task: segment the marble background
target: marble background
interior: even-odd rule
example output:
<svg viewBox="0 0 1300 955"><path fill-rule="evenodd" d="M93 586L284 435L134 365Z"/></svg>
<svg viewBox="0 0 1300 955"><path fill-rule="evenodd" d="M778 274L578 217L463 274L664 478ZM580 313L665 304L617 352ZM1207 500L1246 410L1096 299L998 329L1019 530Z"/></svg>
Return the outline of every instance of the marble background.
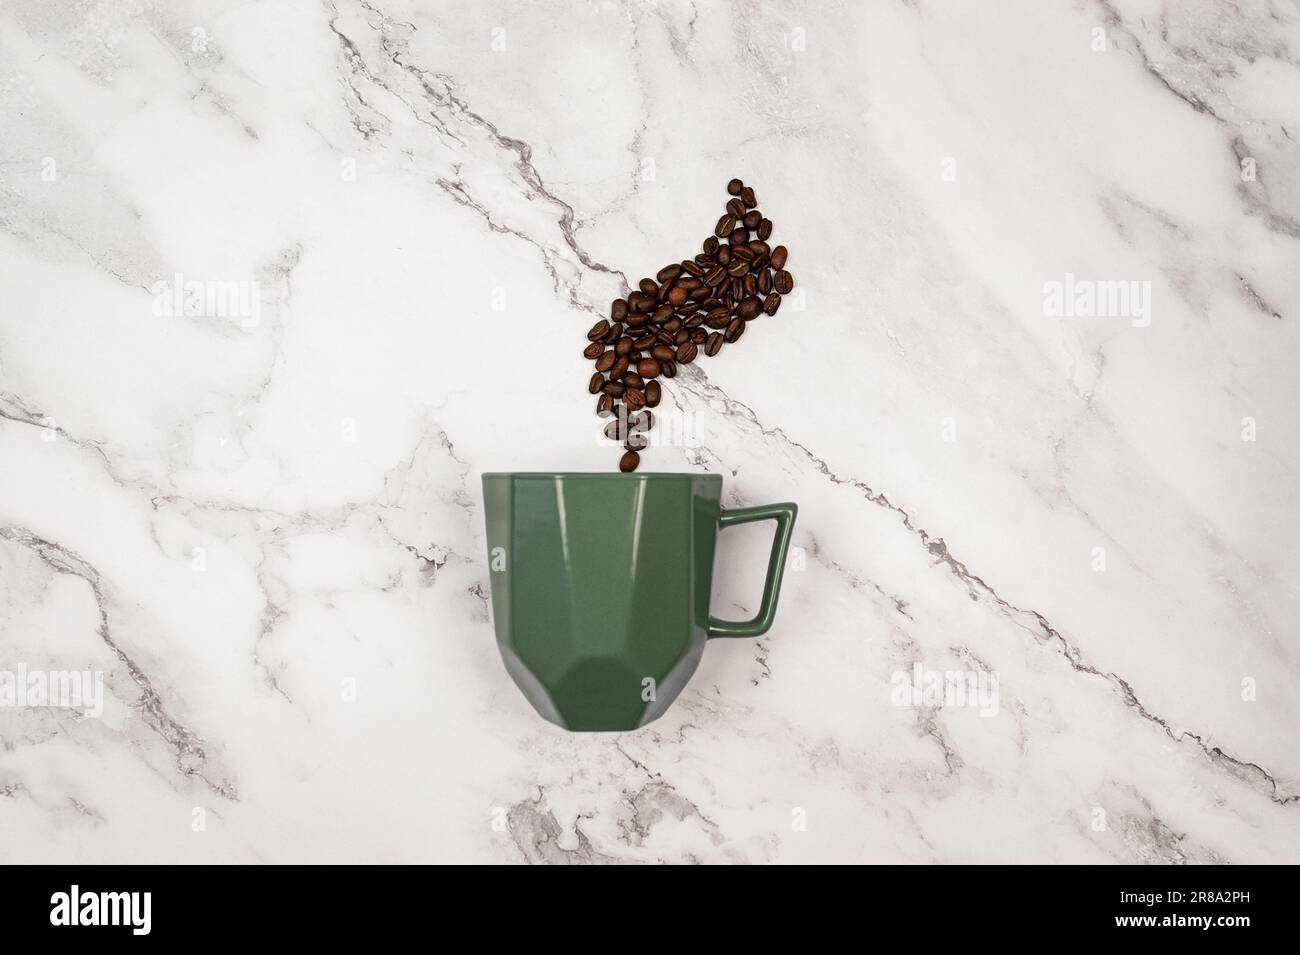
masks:
<svg viewBox="0 0 1300 955"><path fill-rule="evenodd" d="M481 861L486 862L1296 862L1300 843L1296 516L1300 502L1296 353L1300 340L1300 7L1289 1L733 3L9 0L0 18L0 668L102 671L102 714L43 706L0 706L0 858L5 862ZM585 390L584 332L624 285L694 250L716 218L731 175L754 184L801 292L733 349L672 381L662 408L698 421L700 440L647 453L644 469L720 471L729 506L792 499L802 506L777 624L765 639L711 644L690 686L664 719L635 734L573 736L539 720L502 670L489 618L479 475L486 470L609 470L615 461ZM1046 315L1044 285L1066 277L1150 284L1150 321ZM714 590L717 613L752 613L767 547L762 525L726 534ZM997 710L896 694L913 669L998 676ZM174 276L237 286L247 298L166 315Z"/></svg>

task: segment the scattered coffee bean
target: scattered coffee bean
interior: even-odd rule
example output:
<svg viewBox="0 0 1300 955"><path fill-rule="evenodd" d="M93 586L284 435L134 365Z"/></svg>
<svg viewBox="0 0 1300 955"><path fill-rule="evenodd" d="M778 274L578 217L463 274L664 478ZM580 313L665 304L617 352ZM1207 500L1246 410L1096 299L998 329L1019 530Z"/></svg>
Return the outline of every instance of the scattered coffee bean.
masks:
<svg viewBox="0 0 1300 955"><path fill-rule="evenodd" d="M675 360L661 363L661 377L665 379L671 379L675 377L677 373L677 368Z"/></svg>
<svg viewBox="0 0 1300 955"><path fill-rule="evenodd" d="M773 226L771 220L766 218L761 218L756 230L757 235L760 239L765 240L769 238L771 234Z"/></svg>
<svg viewBox="0 0 1300 955"><path fill-rule="evenodd" d="M780 295L775 292L771 292L764 300L763 308L765 313L770 316L775 314L780 305L781 299Z"/></svg>
<svg viewBox="0 0 1300 955"><path fill-rule="evenodd" d="M756 210L751 210L743 215L742 219L742 223L746 229L752 231L756 230L762 221L762 214Z"/></svg>
<svg viewBox="0 0 1300 955"><path fill-rule="evenodd" d="M722 238L727 236L735 229L736 218L729 213L723 215L718 221L714 231L715 236Z"/></svg>
<svg viewBox="0 0 1300 955"><path fill-rule="evenodd" d="M637 452L629 449L620 459L619 464L620 472L627 473L634 471L638 466L640 462L640 458Z"/></svg>
<svg viewBox="0 0 1300 955"><path fill-rule="evenodd" d="M658 361L653 358L645 358L640 361L637 366L637 371L639 375L646 379L651 379L657 377L660 371L660 366Z"/></svg>
<svg viewBox="0 0 1300 955"><path fill-rule="evenodd" d="M647 436L642 433L631 433L627 437L624 443L625 450L634 452L643 450L649 445L649 440Z"/></svg>
<svg viewBox="0 0 1300 955"><path fill-rule="evenodd" d="M709 334L705 347L705 354L711 357L717 355L723 345L724 335L720 332L716 331Z"/></svg>
<svg viewBox="0 0 1300 955"><path fill-rule="evenodd" d="M610 323L604 320L600 320L590 329L587 336L589 340L594 341L602 339L608 332L610 328Z"/></svg>
<svg viewBox="0 0 1300 955"><path fill-rule="evenodd" d="M616 299L612 302L610 313L612 321L623 321L627 316L629 309L628 302L623 299Z"/></svg>
<svg viewBox="0 0 1300 955"><path fill-rule="evenodd" d="M620 357L616 356L613 364L610 369L609 374L612 379L620 379L630 366L630 359L626 356Z"/></svg>
<svg viewBox="0 0 1300 955"><path fill-rule="evenodd" d="M605 393L610 395L615 398L620 398L624 393L625 387L621 381L611 380L605 382L602 387ZM595 380L593 377L593 384Z"/></svg>
<svg viewBox="0 0 1300 955"><path fill-rule="evenodd" d="M666 266L658 272L656 278L661 283L667 282L675 278L681 274L681 267L675 264L671 264Z"/></svg>
<svg viewBox="0 0 1300 955"><path fill-rule="evenodd" d="M771 267L778 270L783 269L787 259L788 251L784 245L778 245L772 250L771 257Z"/></svg>
<svg viewBox="0 0 1300 955"><path fill-rule="evenodd" d="M602 342L598 341L594 341L585 348L583 353L585 358L592 360L598 358L604 350Z"/></svg>
<svg viewBox="0 0 1300 955"><path fill-rule="evenodd" d="M690 291L680 286L676 286L668 293L667 302L674 307L683 305L687 300Z"/></svg>
<svg viewBox="0 0 1300 955"><path fill-rule="evenodd" d="M623 421L616 419L611 421L605 426L604 432L605 437L611 440L621 440L624 434Z"/></svg>
<svg viewBox="0 0 1300 955"><path fill-rule="evenodd" d="M597 406L597 414L603 417L612 413L613 409L613 397L607 394L601 393L598 399Z"/></svg>
<svg viewBox="0 0 1300 955"><path fill-rule="evenodd" d="M604 375L597 371L590 379L589 390L591 394L596 394L600 392L605 382Z"/></svg>
<svg viewBox="0 0 1300 955"><path fill-rule="evenodd" d="M744 186L743 182L738 178L732 178L727 185L727 192L733 196L739 196Z"/></svg>
<svg viewBox="0 0 1300 955"><path fill-rule="evenodd" d="M621 357L627 356L633 349L634 345L632 338L625 336L619 339L615 345L615 354Z"/></svg>
<svg viewBox="0 0 1300 955"><path fill-rule="evenodd" d="M636 411L644 407L645 403L645 399L644 392L637 388L627 388L622 396L624 402L630 410Z"/></svg>
<svg viewBox="0 0 1300 955"><path fill-rule="evenodd" d="M613 366L617 357L613 350L603 351L596 361L595 367L598 372L608 372Z"/></svg>
<svg viewBox="0 0 1300 955"><path fill-rule="evenodd" d="M696 357L698 349L696 344L688 340L677 347L676 355L677 361L683 364L690 364Z"/></svg>
<svg viewBox="0 0 1300 955"><path fill-rule="evenodd" d="M726 205L726 209L728 213L738 220L742 219L745 214L745 208L740 199L736 198L729 201Z"/></svg>
<svg viewBox="0 0 1300 955"><path fill-rule="evenodd" d="M620 379L628 389L634 389L643 390L645 383L644 379L638 372L629 370Z"/></svg>
<svg viewBox="0 0 1300 955"><path fill-rule="evenodd" d="M793 288L794 283L791 273L782 269L775 272L773 282L775 290L782 295L788 294Z"/></svg>
<svg viewBox="0 0 1300 955"><path fill-rule="evenodd" d="M733 343L741 337L745 328L744 320L740 318L735 318L729 324L724 334L725 341L729 343Z"/></svg>
<svg viewBox="0 0 1300 955"><path fill-rule="evenodd" d="M753 188L747 186L741 189L740 196L741 200L747 208L754 208L757 204L756 195Z"/></svg>
<svg viewBox="0 0 1300 955"><path fill-rule="evenodd" d="M745 320L750 320L757 316L762 310L762 301L754 295L750 295L742 300L737 307L736 314L741 318Z"/></svg>
<svg viewBox="0 0 1300 955"><path fill-rule="evenodd" d="M661 399L661 387L658 381L653 380L648 382L645 393L646 401L646 406L649 408L657 407Z"/></svg>

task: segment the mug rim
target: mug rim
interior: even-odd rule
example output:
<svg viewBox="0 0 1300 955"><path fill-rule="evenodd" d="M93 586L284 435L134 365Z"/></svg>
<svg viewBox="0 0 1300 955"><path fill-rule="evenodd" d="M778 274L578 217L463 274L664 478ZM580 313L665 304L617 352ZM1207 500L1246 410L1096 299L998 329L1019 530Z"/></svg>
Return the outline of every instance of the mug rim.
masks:
<svg viewBox="0 0 1300 955"><path fill-rule="evenodd" d="M537 479L548 480L573 478L615 480L690 480L711 479L722 480L722 475L706 472L702 473L682 472L649 472L638 474L634 473L588 472L575 471L547 472L526 471L524 472L485 472L480 476L484 479Z"/></svg>

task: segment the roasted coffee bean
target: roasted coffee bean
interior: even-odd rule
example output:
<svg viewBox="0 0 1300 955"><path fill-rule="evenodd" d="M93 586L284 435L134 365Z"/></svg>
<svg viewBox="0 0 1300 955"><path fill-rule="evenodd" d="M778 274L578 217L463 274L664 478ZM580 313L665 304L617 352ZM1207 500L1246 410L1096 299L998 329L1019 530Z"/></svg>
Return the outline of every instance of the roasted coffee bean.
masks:
<svg viewBox="0 0 1300 955"><path fill-rule="evenodd" d="M733 178L728 182L727 187L728 193L734 196L740 195L744 185L742 181L738 178Z"/></svg>
<svg viewBox="0 0 1300 955"><path fill-rule="evenodd" d="M674 333L671 333L661 330L656 335L657 341L667 344L672 344L674 341Z"/></svg>
<svg viewBox="0 0 1300 955"><path fill-rule="evenodd" d="M712 293L708 287L702 286L699 288L691 291L689 298L692 303L698 303L708 299Z"/></svg>
<svg viewBox="0 0 1300 955"><path fill-rule="evenodd" d="M745 212L745 207L739 198L732 198L726 205L727 213L731 215L738 220L744 216Z"/></svg>
<svg viewBox="0 0 1300 955"><path fill-rule="evenodd" d="M678 287L684 288L689 292L704 286L700 278L693 276L685 276L678 280Z"/></svg>
<svg viewBox="0 0 1300 955"><path fill-rule="evenodd" d="M604 392L615 398L622 396L626 388L621 381L610 380L605 382L602 387Z"/></svg>
<svg viewBox="0 0 1300 955"><path fill-rule="evenodd" d="M770 316L775 314L781 303L781 298L779 294L775 292L770 292L764 301L764 310L766 314Z"/></svg>
<svg viewBox="0 0 1300 955"><path fill-rule="evenodd" d="M599 416L604 417L613 413L613 397L602 392L599 396L596 409Z"/></svg>
<svg viewBox="0 0 1300 955"><path fill-rule="evenodd" d="M600 392L605 383L604 375L599 372L595 372L592 376L589 383L589 390L591 394L596 394Z"/></svg>
<svg viewBox="0 0 1300 955"><path fill-rule="evenodd" d="M644 392L637 388L628 387L622 397L624 402L630 410L635 411L639 410L644 407L645 401Z"/></svg>
<svg viewBox="0 0 1300 955"><path fill-rule="evenodd" d="M731 259L731 251L728 245L720 246L717 256L718 264L724 266L724 267L728 265Z"/></svg>
<svg viewBox="0 0 1300 955"><path fill-rule="evenodd" d="M769 238L773 228L771 220L766 218L761 218L756 230L757 234L760 239L765 240Z"/></svg>
<svg viewBox="0 0 1300 955"><path fill-rule="evenodd" d="M763 218L760 212L756 210L751 210L743 215L742 219L742 223L746 229L753 231L757 229Z"/></svg>
<svg viewBox="0 0 1300 955"><path fill-rule="evenodd" d="M716 355L720 350L723 344L724 337L722 332L716 331L709 334L708 338L705 345L705 354L711 357Z"/></svg>
<svg viewBox="0 0 1300 955"><path fill-rule="evenodd" d="M654 346L656 339L654 335L646 335L634 341L634 348L643 351L651 348Z"/></svg>
<svg viewBox="0 0 1300 955"><path fill-rule="evenodd" d="M752 261L755 257L754 252L748 248L748 245L734 245L731 250L733 259L738 258L748 261Z"/></svg>
<svg viewBox="0 0 1300 955"><path fill-rule="evenodd" d="M744 331L745 324L743 319L737 317L731 321L724 334L725 341L729 343L733 343L741 337Z"/></svg>
<svg viewBox="0 0 1300 955"><path fill-rule="evenodd" d="M627 419L628 429L631 432L645 432L653 429L654 419L654 415L652 411L644 410L642 412L632 415Z"/></svg>
<svg viewBox="0 0 1300 955"><path fill-rule="evenodd" d="M709 333L703 328L696 328L691 330L691 336L690 341L698 346L706 341Z"/></svg>
<svg viewBox="0 0 1300 955"><path fill-rule="evenodd" d="M697 312L683 320L683 327L694 328L703 324L705 320L705 313L701 312Z"/></svg>
<svg viewBox="0 0 1300 955"><path fill-rule="evenodd" d="M622 298L613 300L610 311L611 319L615 321L621 321L626 318L629 310L628 302Z"/></svg>
<svg viewBox="0 0 1300 955"><path fill-rule="evenodd" d="M690 340L691 330L683 328L676 333L673 340L674 347L679 345Z"/></svg>
<svg viewBox="0 0 1300 955"><path fill-rule="evenodd" d="M633 292L633 296L630 298L631 312L638 314L647 314L653 312L657 304L656 299Z"/></svg>
<svg viewBox="0 0 1300 955"><path fill-rule="evenodd" d="M630 365L629 357L616 357L608 375L613 379L617 379L622 377L626 372Z"/></svg>
<svg viewBox="0 0 1300 955"><path fill-rule="evenodd" d="M669 361L661 364L661 377L665 379L671 379L675 377L677 372L676 361Z"/></svg>
<svg viewBox="0 0 1300 955"><path fill-rule="evenodd" d="M642 294L649 296L655 296L660 288L654 279L644 278L639 281L639 288Z"/></svg>
<svg viewBox="0 0 1300 955"><path fill-rule="evenodd" d="M771 271L764 269L759 273L758 282L758 289L761 294L766 295L772 290L772 282Z"/></svg>
<svg viewBox="0 0 1300 955"><path fill-rule="evenodd" d="M669 293L667 297L667 302L673 306L680 306L686 302L688 298L690 290L684 288L679 285L673 288Z"/></svg>
<svg viewBox="0 0 1300 955"><path fill-rule="evenodd" d="M746 296L754 296L757 290L757 283L756 278L752 273L743 276L742 280Z"/></svg>
<svg viewBox="0 0 1300 955"><path fill-rule="evenodd" d="M673 306L668 304L664 304L657 309L653 314L651 320L657 324L661 324L669 319L673 316L674 312Z"/></svg>
<svg viewBox="0 0 1300 955"><path fill-rule="evenodd" d="M778 270L783 269L787 260L788 252L787 248L782 245L778 245L771 252L771 267Z"/></svg>
<svg viewBox="0 0 1300 955"><path fill-rule="evenodd" d="M659 291L655 300L661 304L666 301L673 287L671 282L660 287Z"/></svg>
<svg viewBox="0 0 1300 955"><path fill-rule="evenodd" d="M647 324L650 320L650 315L645 313L633 313L628 316L627 321L627 325L629 329L637 329Z"/></svg>
<svg viewBox="0 0 1300 955"><path fill-rule="evenodd" d="M715 236L710 236L705 239L702 247L704 253L711 256L716 255L719 247L719 239Z"/></svg>
<svg viewBox="0 0 1300 955"><path fill-rule="evenodd" d="M682 268L687 277L696 278L704 274L704 269L693 261L687 260L682 263ZM678 282L679 286L688 280L685 278L679 278ZM686 285L687 289L692 286Z"/></svg>
<svg viewBox="0 0 1300 955"><path fill-rule="evenodd" d="M694 361L696 357L698 349L696 344L690 341L687 341L679 346L676 353L677 361L683 364L688 364Z"/></svg>
<svg viewBox="0 0 1300 955"><path fill-rule="evenodd" d="M624 473L629 473L635 470L638 466L640 462L640 457L636 451L629 450L620 458L619 465L619 470Z"/></svg>
<svg viewBox="0 0 1300 955"><path fill-rule="evenodd" d="M770 263L769 256L765 254L757 257L751 263L751 272L760 275L766 272Z"/></svg>
<svg viewBox="0 0 1300 955"><path fill-rule="evenodd" d="M647 383L645 394L646 396L646 406L652 408L657 406L661 399L661 387L658 381L653 380Z"/></svg>
<svg viewBox="0 0 1300 955"><path fill-rule="evenodd" d="M735 277L742 276L748 272L749 264L745 259L735 258L727 268L728 275Z"/></svg>
<svg viewBox="0 0 1300 955"><path fill-rule="evenodd" d="M737 302L745 297L745 291L742 277L732 277L730 285L730 293L734 301Z"/></svg>
<svg viewBox="0 0 1300 955"><path fill-rule="evenodd" d="M728 239L733 248L733 256L737 251L737 247L747 245L749 238L749 232L743 227L738 227L729 234Z"/></svg>
<svg viewBox="0 0 1300 955"><path fill-rule="evenodd" d="M637 366L637 373L643 378L648 379L652 379L658 376L660 372L660 365L658 361L653 358L645 358L640 361Z"/></svg>
<svg viewBox="0 0 1300 955"><path fill-rule="evenodd" d="M724 307L720 307L711 311L707 314L706 323L709 328L718 329L724 328L730 320L730 310Z"/></svg>
<svg viewBox="0 0 1300 955"><path fill-rule="evenodd" d="M615 349L616 355L623 357L627 356L634 346L633 338L624 336L619 339L615 345Z"/></svg>
<svg viewBox="0 0 1300 955"><path fill-rule="evenodd" d="M612 368L617 357L615 351L611 350L606 350L596 360L595 367L598 372L607 372Z"/></svg>
<svg viewBox="0 0 1300 955"><path fill-rule="evenodd" d="M706 271L716 265L716 257L705 253L699 253L694 258L695 264Z"/></svg>
<svg viewBox="0 0 1300 955"><path fill-rule="evenodd" d="M677 317L675 317L664 323L663 328L666 331L673 332L675 333L684 323L682 319Z"/></svg>
<svg viewBox="0 0 1300 955"><path fill-rule="evenodd" d="M630 370L621 379L628 389L635 389L644 391L645 382L642 376L636 371Z"/></svg>
<svg viewBox="0 0 1300 955"><path fill-rule="evenodd" d="M664 344L656 344L651 353L653 358L659 361L668 361L673 359L675 353L671 346Z"/></svg>
<svg viewBox="0 0 1300 955"><path fill-rule="evenodd" d="M670 264L661 269L657 274L656 278L661 283L667 282L681 274L681 266L674 264Z"/></svg>
<svg viewBox="0 0 1300 955"><path fill-rule="evenodd" d="M635 452L643 450L649 445L649 439L644 434L638 433L633 433L628 435L624 445L625 449L630 452Z"/></svg>
<svg viewBox="0 0 1300 955"><path fill-rule="evenodd" d="M622 336L625 326L621 323L615 323L610 330L602 340L605 345L613 345Z"/></svg>
<svg viewBox="0 0 1300 955"><path fill-rule="evenodd" d="M752 187L744 187L739 195L746 208L752 208L756 207L757 203L755 191Z"/></svg>
<svg viewBox="0 0 1300 955"><path fill-rule="evenodd" d="M612 440L622 440L626 432L623 421L616 419L611 421L604 427L603 432L606 438ZM606 395L603 397L610 397Z"/></svg>
<svg viewBox="0 0 1300 955"><path fill-rule="evenodd" d="M713 267L704 277L703 280L706 286L713 287L720 285L725 279L727 275L727 269L720 265Z"/></svg>
<svg viewBox="0 0 1300 955"><path fill-rule="evenodd" d="M590 329L587 336L590 341L597 341L603 338L608 332L611 326L609 322L604 320L600 320Z"/></svg>
<svg viewBox="0 0 1300 955"><path fill-rule="evenodd" d="M736 220L734 216L729 213L721 217L715 227L714 233L717 237L722 238L728 236L736 227Z"/></svg>
<svg viewBox="0 0 1300 955"><path fill-rule="evenodd" d="M774 287L777 292L783 295L787 294L792 290L794 283L791 273L783 269L776 272L774 276Z"/></svg>
<svg viewBox="0 0 1300 955"><path fill-rule="evenodd" d="M589 344L584 350L584 357L590 360L598 358L604 350L602 342L596 341Z"/></svg>
<svg viewBox="0 0 1300 955"><path fill-rule="evenodd" d="M754 254L756 258L768 255L770 254L770 249L766 242L759 239L754 239L748 243L748 247Z"/></svg>
<svg viewBox="0 0 1300 955"><path fill-rule="evenodd" d="M748 320L752 319L762 312L762 301L754 295L750 295L742 300L737 307L737 315L744 320Z"/></svg>

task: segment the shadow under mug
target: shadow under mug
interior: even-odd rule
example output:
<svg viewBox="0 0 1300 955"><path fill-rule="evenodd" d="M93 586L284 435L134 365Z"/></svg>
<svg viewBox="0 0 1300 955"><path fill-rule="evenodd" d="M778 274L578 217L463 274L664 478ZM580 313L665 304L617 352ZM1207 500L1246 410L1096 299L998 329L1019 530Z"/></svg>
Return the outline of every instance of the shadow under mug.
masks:
<svg viewBox="0 0 1300 955"><path fill-rule="evenodd" d="M722 511L720 504L723 477L715 474L486 473L483 480L492 605L497 642L507 671L541 716L572 731L624 731L641 727L662 715L697 669L707 638L760 636L773 622L797 505L784 503ZM708 614L717 534L725 527L767 519L777 521L761 604L755 618L741 622L720 620Z"/></svg>

